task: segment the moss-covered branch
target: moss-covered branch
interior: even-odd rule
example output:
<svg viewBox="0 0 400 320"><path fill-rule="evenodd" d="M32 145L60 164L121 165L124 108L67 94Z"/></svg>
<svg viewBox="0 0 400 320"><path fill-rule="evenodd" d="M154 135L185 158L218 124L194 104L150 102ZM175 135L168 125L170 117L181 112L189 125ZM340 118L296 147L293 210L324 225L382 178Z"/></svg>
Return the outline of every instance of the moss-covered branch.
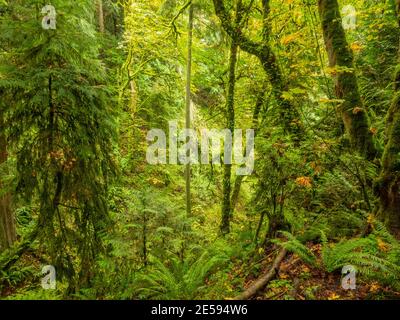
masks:
<svg viewBox="0 0 400 320"><path fill-rule="evenodd" d="M293 105L288 101L282 98L282 94L288 90L288 84L284 79L276 57L269 44L269 38L270 28L268 20L269 10L269 0L263 0L263 41L257 42L252 40L243 33L239 23L235 23L229 12L226 8L223 0L213 0L216 14L220 18L223 29L227 32L229 36L237 42L242 50L257 57L260 61L267 75L272 86L274 97L280 106L281 118L283 121L286 131L293 134L297 139L302 134L302 130L299 113Z"/></svg>

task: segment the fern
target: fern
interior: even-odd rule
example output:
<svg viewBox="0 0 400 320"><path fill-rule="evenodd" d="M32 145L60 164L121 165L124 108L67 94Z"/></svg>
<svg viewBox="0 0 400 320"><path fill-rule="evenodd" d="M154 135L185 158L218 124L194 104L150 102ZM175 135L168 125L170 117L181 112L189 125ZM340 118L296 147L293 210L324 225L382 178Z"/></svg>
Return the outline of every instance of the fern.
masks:
<svg viewBox="0 0 400 320"><path fill-rule="evenodd" d="M226 261L226 257L217 255L210 257L209 252L204 252L197 260L186 261L182 262L176 257L170 258L170 265L168 266L160 260L155 258L153 269L147 274L143 274L140 278L143 287L136 289L141 297L156 299L193 299L198 298L200 293L204 286L205 279L211 274L212 270Z"/></svg>
<svg viewBox="0 0 400 320"><path fill-rule="evenodd" d="M288 232L284 231L280 231L281 234L285 236L288 240L283 242L281 239L276 239L272 241L280 245L289 251L297 254L303 261L312 266L316 266L316 258L315 256L308 247L298 240L295 236Z"/></svg>
<svg viewBox="0 0 400 320"><path fill-rule="evenodd" d="M390 283L394 284L393 281L397 283L400 278L400 268L398 264L398 255L400 247L398 243L393 242L393 244L385 243L379 235L380 234L388 235L387 230L380 229L377 234L373 233L366 238L357 238L348 240L344 240L334 245L326 243L323 245L322 254L323 265L328 272L332 272L341 268L346 265L354 265L359 273L367 278L380 281L384 283ZM390 251L388 253L378 246L384 243L389 246L386 250Z"/></svg>

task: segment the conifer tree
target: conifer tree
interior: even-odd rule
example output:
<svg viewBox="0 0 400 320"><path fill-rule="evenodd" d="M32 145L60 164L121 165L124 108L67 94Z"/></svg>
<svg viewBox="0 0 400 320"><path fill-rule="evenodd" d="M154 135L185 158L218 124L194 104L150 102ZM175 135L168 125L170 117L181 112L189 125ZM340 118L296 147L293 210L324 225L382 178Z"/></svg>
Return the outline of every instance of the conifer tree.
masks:
<svg viewBox="0 0 400 320"><path fill-rule="evenodd" d="M0 55L0 87L5 93L5 126L11 149L17 159L17 191L27 199L39 203L38 215L36 225L29 237L29 242L36 239L50 258L51 263L56 267L58 276L66 275L70 282L70 287L87 282L90 278L95 259L102 248L102 237L110 221L106 204L108 177L114 171L112 157L114 127L111 94L104 86L107 80L104 68L98 58L95 27L95 3L90 0L71 2L56 0L52 2L57 16L44 17L52 12L42 13L43 2L36 0L9 2L7 8L8 12L0 21L0 42L10 49ZM42 19L55 19L55 29L45 29L42 25Z"/></svg>

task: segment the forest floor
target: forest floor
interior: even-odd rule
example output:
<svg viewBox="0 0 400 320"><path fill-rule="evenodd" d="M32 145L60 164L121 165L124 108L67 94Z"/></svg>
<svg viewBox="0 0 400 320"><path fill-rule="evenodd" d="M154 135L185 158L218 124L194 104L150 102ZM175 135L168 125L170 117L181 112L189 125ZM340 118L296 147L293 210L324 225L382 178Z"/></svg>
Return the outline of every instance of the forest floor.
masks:
<svg viewBox="0 0 400 320"><path fill-rule="evenodd" d="M316 267L311 267L303 262L296 254L289 253L282 262L277 277L269 283L267 287L254 298L258 300L280 300L284 299L291 300L369 300L392 299L400 299L400 292L397 292L376 282L368 282L362 279L356 278L356 290L346 290L341 287L341 272L328 273ZM269 253L269 258L265 260L263 266L260 271L260 275L266 273L269 269L274 259L275 255ZM317 257L320 257L321 245L311 245L309 246ZM246 288L257 279L253 276L247 279L245 286Z"/></svg>

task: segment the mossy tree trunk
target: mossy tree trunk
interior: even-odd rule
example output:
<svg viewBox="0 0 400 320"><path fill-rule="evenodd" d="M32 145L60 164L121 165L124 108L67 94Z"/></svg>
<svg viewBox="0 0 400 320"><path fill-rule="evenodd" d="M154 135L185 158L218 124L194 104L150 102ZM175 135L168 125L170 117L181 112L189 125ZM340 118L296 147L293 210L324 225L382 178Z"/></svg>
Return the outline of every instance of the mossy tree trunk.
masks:
<svg viewBox="0 0 400 320"><path fill-rule="evenodd" d="M239 44L239 39L236 33L231 36L231 43L229 57L228 81L226 103L225 111L226 113L226 121L227 129L229 129L232 134L232 141L234 141L235 119L235 96L236 74L236 68L238 56ZM223 190L222 210L220 230L222 235L224 235L230 232L230 225L233 209L231 196L232 194L232 165L230 160L229 163L224 163ZM242 0L238 0L234 19L234 24L236 29L240 29L240 24L242 19L243 7ZM226 155L224 155L224 160L226 161Z"/></svg>
<svg viewBox="0 0 400 320"><path fill-rule="evenodd" d="M380 175L376 183L376 191L380 198L380 204L379 213L380 217L384 219L392 231L397 232L400 230L400 50L398 64L395 70L394 81L394 96L390 107L388 111L387 120L387 140L382 159L382 167ZM398 20L400 21L400 0L396 0L396 8Z"/></svg>
<svg viewBox="0 0 400 320"><path fill-rule="evenodd" d="M221 22L222 26L229 36L237 39L238 44L242 50L257 57L266 73L271 84L274 97L279 105L280 115L286 132L292 134L295 140L299 140L303 132L299 112L291 102L282 98L282 94L290 89L288 83L284 78L281 70L278 64L276 56L270 46L269 40L271 29L269 23L269 13L270 11L269 0L263 0L263 28L262 32L263 40L259 42L253 41L243 34L241 26L233 23L230 15L224 4L224 0L213 0L215 11Z"/></svg>
<svg viewBox="0 0 400 320"><path fill-rule="evenodd" d="M255 106L253 111L252 122L252 127L255 131L255 135L256 137L257 133L259 125L259 117L263 104L264 106L265 100L265 87L264 85L260 92L258 92ZM234 186L232 193L231 200L232 211L234 211L236 206L238 202L240 192L242 183L245 177L244 175L239 175L241 176L237 176L235 181ZM245 157L247 151L245 146L243 153Z"/></svg>
<svg viewBox="0 0 400 320"><path fill-rule="evenodd" d="M230 50L229 75L228 89L227 96L226 107L227 123L227 127L233 134L235 127L235 116L234 99L235 91L236 75L235 70L237 61L238 45L235 38L234 40L233 38ZM222 234L227 234L230 230L230 223L232 211L231 194L231 176L232 166L230 163L224 165L223 192L222 215L222 219L220 228Z"/></svg>
<svg viewBox="0 0 400 320"><path fill-rule="evenodd" d="M345 129L350 139L352 146L368 159L374 159L377 155L377 151L374 142L367 111L361 99L356 75L354 71L353 54L347 43L345 32L342 25L342 21L337 0L318 0L319 13L321 21L325 45L329 60L329 64L333 71L334 76L336 97L343 101L339 109L344 125Z"/></svg>
<svg viewBox="0 0 400 320"><path fill-rule="evenodd" d="M1 175L0 178L0 252L1 252L10 247L16 240L16 231L14 217L11 208L11 195L9 192L3 193L5 191L1 189L4 187L4 186L1 180ZM0 132L0 166L4 164L7 160L7 145L6 138L3 133ZM4 128L3 114L0 113L0 128Z"/></svg>

